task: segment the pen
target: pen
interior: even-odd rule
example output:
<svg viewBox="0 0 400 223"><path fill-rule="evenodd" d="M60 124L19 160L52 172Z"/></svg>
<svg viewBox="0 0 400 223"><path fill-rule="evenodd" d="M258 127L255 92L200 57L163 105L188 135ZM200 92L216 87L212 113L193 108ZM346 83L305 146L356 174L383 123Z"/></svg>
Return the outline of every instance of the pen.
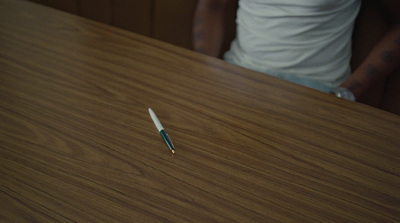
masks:
<svg viewBox="0 0 400 223"><path fill-rule="evenodd" d="M151 117L157 129L160 133L160 134L170 150L171 150L172 154L175 154L174 146L173 146L172 142L169 137L166 133L161 123L157 117L156 115L150 107L149 110L148 108Z"/></svg>

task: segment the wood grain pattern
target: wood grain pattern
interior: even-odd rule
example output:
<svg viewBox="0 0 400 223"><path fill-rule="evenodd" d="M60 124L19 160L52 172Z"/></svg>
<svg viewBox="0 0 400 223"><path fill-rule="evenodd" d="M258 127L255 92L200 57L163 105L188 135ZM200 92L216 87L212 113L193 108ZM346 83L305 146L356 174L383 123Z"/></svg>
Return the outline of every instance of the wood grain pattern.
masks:
<svg viewBox="0 0 400 223"><path fill-rule="evenodd" d="M221 61L105 25L23 1L0 0L0 221L7 222L295 222L398 222L400 215L400 117L361 104L344 101L331 96L225 63ZM148 106L155 111L175 144L177 155L172 157L156 130L147 111Z"/></svg>

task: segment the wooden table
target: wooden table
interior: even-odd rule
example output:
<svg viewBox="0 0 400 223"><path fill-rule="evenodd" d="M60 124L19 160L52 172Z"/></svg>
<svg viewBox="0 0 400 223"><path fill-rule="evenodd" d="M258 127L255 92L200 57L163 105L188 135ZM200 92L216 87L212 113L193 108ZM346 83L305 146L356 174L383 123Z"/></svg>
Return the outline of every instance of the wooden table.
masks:
<svg viewBox="0 0 400 223"><path fill-rule="evenodd" d="M348 101L228 64L220 60L195 53L118 29L21 0L0 0L0 222L274 222L399 222L400 216L400 117L361 104ZM176 146L176 156L172 155L158 133L147 111L149 107L153 108Z"/></svg>

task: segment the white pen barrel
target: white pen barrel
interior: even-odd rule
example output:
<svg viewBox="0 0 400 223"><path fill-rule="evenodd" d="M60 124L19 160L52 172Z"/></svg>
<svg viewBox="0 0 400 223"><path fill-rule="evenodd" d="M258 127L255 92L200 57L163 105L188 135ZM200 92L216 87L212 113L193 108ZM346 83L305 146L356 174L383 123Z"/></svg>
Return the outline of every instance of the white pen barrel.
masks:
<svg viewBox="0 0 400 223"><path fill-rule="evenodd" d="M156 115L151 108L149 108L149 112L152 119L155 125L159 132L165 129L163 127Z"/></svg>

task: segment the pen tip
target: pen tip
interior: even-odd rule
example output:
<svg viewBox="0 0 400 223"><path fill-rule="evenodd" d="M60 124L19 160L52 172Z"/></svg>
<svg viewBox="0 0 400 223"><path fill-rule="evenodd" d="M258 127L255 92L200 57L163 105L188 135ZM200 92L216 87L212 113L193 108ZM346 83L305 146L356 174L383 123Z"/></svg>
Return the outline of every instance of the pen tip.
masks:
<svg viewBox="0 0 400 223"><path fill-rule="evenodd" d="M171 150L172 154L175 154L175 150Z"/></svg>

